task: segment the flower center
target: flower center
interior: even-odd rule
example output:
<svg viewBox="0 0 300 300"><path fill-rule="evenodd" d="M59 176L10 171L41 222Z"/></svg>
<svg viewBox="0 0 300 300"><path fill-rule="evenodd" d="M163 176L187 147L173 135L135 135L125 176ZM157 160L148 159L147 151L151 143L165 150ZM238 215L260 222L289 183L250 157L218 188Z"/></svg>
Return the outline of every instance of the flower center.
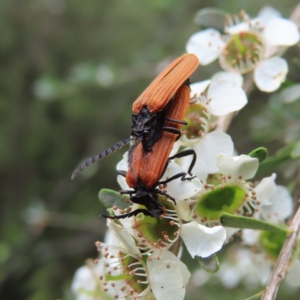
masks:
<svg viewBox="0 0 300 300"><path fill-rule="evenodd" d="M201 103L197 103L189 106L184 120L189 124L182 126L182 133L186 135L186 136L189 140L193 140L198 138L202 136L202 134L206 132L206 126L208 118L208 114L207 114L205 105L199 104Z"/></svg>
<svg viewBox="0 0 300 300"><path fill-rule="evenodd" d="M219 220L221 213L225 212L233 214L242 207L244 199L246 194L245 190L238 186L224 186L220 187L216 187L211 191L203 195L196 205L195 209L195 213L202 218L206 220Z"/></svg>
<svg viewBox="0 0 300 300"><path fill-rule="evenodd" d="M166 197L159 197L161 202L165 209L165 215L161 218L155 218L141 214L136 217L133 227L137 232L138 242L138 246L142 249L147 250L145 249L169 248L177 239L179 235L180 222L178 218L177 213L171 201L166 201Z"/></svg>
<svg viewBox="0 0 300 300"><path fill-rule="evenodd" d="M220 57L220 63L222 67L226 70L231 71L236 71L243 74L253 71L257 64L263 59L264 55L264 46L263 42L260 37L256 34L252 32L239 32L241 33L231 35L229 40L227 44L223 50Z"/></svg>
<svg viewBox="0 0 300 300"><path fill-rule="evenodd" d="M261 233L260 238L260 242L263 248L269 256L270 255L272 258L277 259L278 257L280 252L286 238L286 233L282 232L268 232L266 231Z"/></svg>
<svg viewBox="0 0 300 300"><path fill-rule="evenodd" d="M145 264L142 257L136 257L132 255L124 253L123 251L116 248L107 246L103 244L103 251L102 249L104 259L105 273L100 276L104 289L104 291L115 297L115 298L135 296L139 294L145 290L148 286L148 275L146 271Z"/></svg>

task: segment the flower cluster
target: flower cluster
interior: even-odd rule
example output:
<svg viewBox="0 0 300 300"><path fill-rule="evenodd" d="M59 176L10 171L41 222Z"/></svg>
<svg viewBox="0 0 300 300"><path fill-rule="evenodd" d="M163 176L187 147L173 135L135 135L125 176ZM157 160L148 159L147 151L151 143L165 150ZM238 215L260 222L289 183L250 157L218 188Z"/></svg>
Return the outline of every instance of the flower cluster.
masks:
<svg viewBox="0 0 300 300"><path fill-rule="evenodd" d="M105 242L96 242L100 257L98 264L78 270L73 283L73 291L78 295L77 299L179 299L184 299L187 285L191 275L186 265L180 260L181 246L183 242L190 255L198 260L213 257L215 253L221 250L224 244L230 242L234 234L243 229L243 245L254 245L259 255L263 252L276 259L286 236L284 229L275 235L267 230L270 223L285 227L284 220L292 214L292 201L288 190L275 184L275 174L254 183L249 181L254 178L263 159L260 152L252 152L248 155L237 155L231 137L225 132L234 114L245 106L248 101L246 93L243 88L243 74L253 71L255 82L259 89L269 92L276 90L285 79L288 69L286 61L277 55L275 46L281 45L288 46L293 45L299 41L299 33L294 23L281 17L275 10L268 8L261 11L257 18L251 19L243 12L238 19L227 18L223 35L213 29L207 29L192 35L187 44L187 52L196 54L203 66L218 58L221 66L225 70L214 75L211 79L191 84L190 104L185 119L186 125L182 126L181 138L174 145L171 156L183 150L195 150L197 157L192 170L193 176L187 182L178 178L158 187L162 192L157 198L164 212L160 217L156 218L144 214L145 206L135 203L126 204L126 208L116 205L109 207L109 215L122 217L124 213L140 210L139 214L126 218L107 220L108 232ZM253 259L242 259L248 252L249 248L239 251L233 264L225 263L217 275L226 286L233 287L239 282L239 278L249 276L253 261L260 261L259 256ZM170 160L161 181L165 181L177 174L186 173L191 164L191 157L182 157ZM128 171L128 153L127 152L117 166L117 170ZM122 190L127 191L131 189L123 176L118 176L118 182ZM234 225L222 221L224 215L239 222ZM265 280L269 273L262 270L261 274ZM255 228L267 231L261 231L244 228ZM228 272L236 274L228 276ZM241 269L241 275L236 269Z"/></svg>
<svg viewBox="0 0 300 300"><path fill-rule="evenodd" d="M254 71L254 79L257 86L261 91L270 92L277 90L285 79L288 71L287 61L277 55L275 46L290 46L296 44L299 40L299 33L296 23L281 17L280 13L272 8L267 7L260 11L258 17L252 19L244 12L234 18L228 17L225 26L223 35L215 29L209 28L196 33L191 36L187 44L187 52L196 54L199 58L202 64L206 65L218 58L221 67L226 70L232 73L233 77L235 73L244 74Z"/></svg>

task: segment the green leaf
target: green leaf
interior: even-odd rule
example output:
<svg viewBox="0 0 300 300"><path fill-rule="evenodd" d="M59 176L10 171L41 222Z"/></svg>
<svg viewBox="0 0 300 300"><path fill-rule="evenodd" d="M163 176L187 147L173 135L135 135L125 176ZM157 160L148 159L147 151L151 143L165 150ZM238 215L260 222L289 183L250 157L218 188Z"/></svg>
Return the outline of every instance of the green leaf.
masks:
<svg viewBox="0 0 300 300"><path fill-rule="evenodd" d="M290 232L285 228L283 228L264 221L259 220L254 218L248 217L231 215L227 213L222 213L220 219L220 221L223 226L235 228L247 229L251 229L267 231L278 232L286 232L284 233Z"/></svg>
<svg viewBox="0 0 300 300"><path fill-rule="evenodd" d="M216 254L212 254L211 256L205 258L197 256L195 256L196 259L202 268L206 271L210 273L214 273L218 271L220 267L219 261L217 256Z"/></svg>
<svg viewBox="0 0 300 300"><path fill-rule="evenodd" d="M263 177L267 174L271 173L283 163L288 160L290 160L291 154L292 151L295 145L295 143L291 143L276 152L275 155L269 157L264 161L261 163L258 171L256 175L258 177Z"/></svg>
<svg viewBox="0 0 300 300"><path fill-rule="evenodd" d="M202 28L213 28L222 31L224 30L224 26L226 18L226 16L230 14L224 10L217 8L206 8L199 10L196 14L195 19L195 23L199 24Z"/></svg>
<svg viewBox="0 0 300 300"><path fill-rule="evenodd" d="M128 199L128 196L126 196L120 195L120 193L116 191L108 189L102 189L101 191L100 189L99 196L98 194L99 199L106 208L110 208L114 206L116 206L120 209L124 209L131 205L131 203L126 203L125 200Z"/></svg>
<svg viewBox="0 0 300 300"><path fill-rule="evenodd" d="M291 154L290 154L292 159L296 159L300 158L300 141L298 141L294 146L291 152Z"/></svg>
<svg viewBox="0 0 300 300"><path fill-rule="evenodd" d="M259 148L258 148L249 153L248 155L253 158L257 158L259 161L259 163L262 163L268 156L268 150L266 148L262 147L261 147Z"/></svg>
<svg viewBox="0 0 300 300"><path fill-rule="evenodd" d="M265 290L264 290L260 292L254 295L253 295L246 299L244 300L251 300L260 299L263 294L264 294Z"/></svg>

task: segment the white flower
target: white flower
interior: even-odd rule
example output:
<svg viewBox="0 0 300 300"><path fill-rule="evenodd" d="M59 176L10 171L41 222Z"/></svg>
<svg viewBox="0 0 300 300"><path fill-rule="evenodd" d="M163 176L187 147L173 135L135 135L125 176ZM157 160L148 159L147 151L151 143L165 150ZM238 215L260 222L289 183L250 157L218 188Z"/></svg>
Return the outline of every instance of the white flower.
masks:
<svg viewBox="0 0 300 300"><path fill-rule="evenodd" d="M207 257L218 251L222 248L223 244L226 239L226 230L221 226L217 226L210 228L195 222L190 222L181 226L181 236L189 252L193 258L196 256Z"/></svg>
<svg viewBox="0 0 300 300"><path fill-rule="evenodd" d="M228 250L226 260L222 263L219 272L215 275L220 278L224 286L228 288L235 288L242 280L246 287L255 287L259 284L266 284L267 281L271 272L271 268L270 264L266 262L263 254L254 255L249 249L237 248L235 246L231 246Z"/></svg>
<svg viewBox="0 0 300 300"><path fill-rule="evenodd" d="M180 178L173 180L167 184L167 192L170 196L174 197L177 203L183 200L191 197L201 190L203 186L200 180L196 176L193 180L182 181ZM161 179L162 181L167 179L177 174L187 172L189 166L188 164L183 167L174 161L170 161L167 168L165 173ZM193 156L186 156L186 161L189 161L190 165ZM196 175L193 168L192 173ZM187 178L191 176L187 174Z"/></svg>
<svg viewBox="0 0 300 300"><path fill-rule="evenodd" d="M248 249L239 247L235 244L228 247L226 251L226 255L221 262L219 271L215 274L211 274L207 275L202 269L192 274L191 282L196 286L200 286L204 284L209 280L214 283L218 277L224 286L229 289L235 288L238 284L242 283L247 289L256 289L258 284L266 284L271 271L271 266L265 259L263 254L256 255Z"/></svg>
<svg viewBox="0 0 300 300"><path fill-rule="evenodd" d="M220 152L229 155L233 154L234 147L231 137L223 131L218 130L210 131L214 125L216 120L216 116L223 116L240 109L247 103L247 98L245 92L241 87L243 80L242 76L238 74L230 76L228 72L219 72L212 77L212 79L197 83L191 85L191 96L194 100L196 96L197 101L192 104L187 113L186 120L189 124L183 128L183 134L180 141L182 146L189 147L186 149L194 149L197 155L197 160L193 172L201 181L206 181L208 174L216 173L219 169L216 164L217 156ZM187 168L190 160L187 158L183 158L178 161L184 169Z"/></svg>
<svg viewBox="0 0 300 300"><path fill-rule="evenodd" d="M239 74L234 74L227 72L218 72L213 76L211 80L206 80L202 82L196 83L190 85L191 91L191 98L196 94L200 101L203 106L205 106L207 113L217 116L222 116L232 112L237 111L243 108L247 103L247 97L244 90L242 89L243 77ZM207 92L204 97L204 93L207 88Z"/></svg>
<svg viewBox="0 0 300 300"><path fill-rule="evenodd" d="M280 87L281 83L285 81L288 70L288 66L286 60L277 56L264 60L259 64L255 70L254 75L254 79L256 84L260 90L267 92L271 92L276 90Z"/></svg>
<svg viewBox="0 0 300 300"><path fill-rule="evenodd" d="M275 184L276 175L272 173L272 176L264 178L257 186L255 189L257 195L261 202L260 209L253 216L258 219L276 224L282 225L286 219L292 215L293 209L293 200L289 192L285 187L281 186ZM252 245L259 244L260 231L248 229L245 229L242 236L243 240L246 245Z"/></svg>
<svg viewBox="0 0 300 300"><path fill-rule="evenodd" d="M248 16L244 14L241 15L242 19L241 23L236 23L236 20L228 19L228 23L225 29L226 35L222 37L219 32L213 29L207 29L194 34L191 36L187 44L187 52L196 54L199 58L201 63L205 65L210 63L218 57L222 68L231 72L237 72L243 74L254 70L254 80L259 89L266 92L271 92L276 90L285 79L288 69L286 61L278 56L270 57L272 52L271 48L275 46L291 46L295 44L299 41L299 32L296 24L289 20L282 18L276 10L269 8L261 11L257 18L250 20Z"/></svg>
<svg viewBox="0 0 300 300"><path fill-rule="evenodd" d="M222 131L216 130L202 136L202 137L198 139L196 144L188 148L194 149L197 155L197 160L193 169L193 173L201 180L205 182L207 178L208 174L212 174L218 172L219 168L217 165L217 157L219 153L223 153L229 155L233 155L234 146L231 137L227 134ZM179 161L183 169L187 168L189 164L188 158L181 158Z"/></svg>
<svg viewBox="0 0 300 300"><path fill-rule="evenodd" d="M95 264L92 262L88 262L88 264L79 268L75 273L71 288L72 292L76 295L76 300L100 300L103 293L103 289L100 282L99 277L103 268L102 264Z"/></svg>
<svg viewBox="0 0 300 300"><path fill-rule="evenodd" d="M242 234L243 244L252 248L239 249L235 246L229 248L227 252L228 256L226 261L222 264L220 270L217 275L226 287L233 288L241 281L247 286L261 284L266 284L272 269L277 259L286 237L285 232L272 232L247 229L243 229ZM252 217L267 221L283 226L284 220L292 214L292 207L293 203L292 198L288 191L285 187L275 185L276 174L263 179L259 185L255 188L257 195L261 200L261 206L259 211ZM299 286L299 280L295 280L300 273L300 264L297 258L297 250L294 251L288 267L286 279L287 283L292 286Z"/></svg>
<svg viewBox="0 0 300 300"><path fill-rule="evenodd" d="M175 295L177 300L184 299L186 287L186 285L188 282L191 275L186 266L172 253L166 250L159 252L154 252L152 256L153 259L147 261L147 265L149 273L149 277L151 288L157 300L173 300Z"/></svg>
<svg viewBox="0 0 300 300"><path fill-rule="evenodd" d="M280 98L283 103L291 103L295 101L300 99L300 84L295 84L291 86L284 89L284 90L280 92Z"/></svg>
<svg viewBox="0 0 300 300"><path fill-rule="evenodd" d="M274 192L271 188L275 177L270 179L264 179L261 184L254 188L253 183L247 181L255 176L259 165L258 159L245 155L233 157L220 153L217 157L217 164L220 173L215 174L210 176L203 189L189 200L192 206L191 218L200 224L208 226L220 225L220 215L224 212L235 215L252 215L253 211L257 211L263 204L267 205L269 200ZM237 228L231 229L226 229L227 233L227 239L235 233L238 229Z"/></svg>
<svg viewBox="0 0 300 300"><path fill-rule="evenodd" d="M176 299L184 299L185 293L185 287L190 277L190 273L185 265L173 254L167 250L157 250L150 255L147 253L135 255L122 247L108 245L100 243L99 247L103 253L102 263L105 267L105 269L100 277L100 279L104 287L104 291L115 298L122 299L127 299L130 297L137 299L148 300L153 299L160 300L171 299L176 293ZM143 255L146 256L146 260L143 259Z"/></svg>
<svg viewBox="0 0 300 300"><path fill-rule="evenodd" d="M275 184L276 175L274 174L270 177L264 178L260 183L255 189L259 198L262 200L262 204L258 213L259 217L263 220L277 224L283 223L285 219L291 216L293 209L293 201L291 196L289 192L285 187ZM263 191L268 191L268 196L267 194Z"/></svg>
<svg viewBox="0 0 300 300"><path fill-rule="evenodd" d="M225 46L225 43L222 38L220 33L214 29L207 29L196 33L191 36L187 44L186 49L188 53L193 53L198 56L199 60L202 65L206 65L212 62L220 56L222 50Z"/></svg>
<svg viewBox="0 0 300 300"><path fill-rule="evenodd" d="M183 181L177 179L167 184L168 193L176 199L177 205L173 207L173 203L163 202L166 207L164 217L160 219L154 219L150 217L137 216L136 218L123 219L119 220L126 229L138 242L139 248L150 252L167 249L181 236L188 250L193 257L196 256L206 257L220 250L226 238L226 232L224 228L220 226L211 228L193 222L182 225L181 218L190 220L190 216L186 215L190 213L188 203L182 200L192 197L202 189L202 185L199 180ZM183 168L179 166L176 162L170 161L167 169L162 179L164 180L183 171ZM126 240L131 241L132 238L126 238L127 232L123 229L115 228L122 226L117 225L113 222L109 222L109 225L118 236L120 236L122 241ZM123 160L118 164L117 168L125 169L127 164L127 155L124 155ZM186 165L190 164L191 158L186 158L190 162ZM129 249L125 242L124 246Z"/></svg>

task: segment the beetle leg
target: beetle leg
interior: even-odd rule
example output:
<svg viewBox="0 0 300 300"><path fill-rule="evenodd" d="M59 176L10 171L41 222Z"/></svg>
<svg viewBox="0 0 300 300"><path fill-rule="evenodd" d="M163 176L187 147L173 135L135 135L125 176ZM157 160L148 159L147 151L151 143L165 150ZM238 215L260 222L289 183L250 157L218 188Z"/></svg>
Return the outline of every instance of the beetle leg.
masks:
<svg viewBox="0 0 300 300"><path fill-rule="evenodd" d="M116 216L100 215L103 217L113 219L121 219L129 217L136 216L140 213L144 213L143 214L148 216L152 216L152 215L148 210L144 209L137 209L133 211L132 212Z"/></svg>
<svg viewBox="0 0 300 300"><path fill-rule="evenodd" d="M180 139L181 135L180 129L179 131L178 129L171 127L163 127L161 128L164 132L165 131L176 134L178 135L176 139L176 141Z"/></svg>
<svg viewBox="0 0 300 300"><path fill-rule="evenodd" d="M171 177L164 181L160 181L159 180L158 185L160 184L164 185L162 184L167 184L167 183L172 181L176 179L184 176L185 175L187 174L184 172L180 172L182 173L179 173Z"/></svg>
<svg viewBox="0 0 300 300"><path fill-rule="evenodd" d="M134 190L120 190L119 193L123 195L124 194L132 195L136 193Z"/></svg>
<svg viewBox="0 0 300 300"><path fill-rule="evenodd" d="M117 170L118 175L120 175L124 177L126 177L127 171L121 170Z"/></svg>
<svg viewBox="0 0 300 300"><path fill-rule="evenodd" d="M192 173L191 172L195 164L197 156L195 151L192 149L187 149L189 150L185 150L178 153L173 156L169 157L169 160L173 160L172 159L184 157L189 155L193 155L193 158L188 170L188 174L192 175Z"/></svg>
<svg viewBox="0 0 300 300"><path fill-rule="evenodd" d="M180 124L185 125L189 124L185 121L182 121L170 118L166 117L165 116L165 120Z"/></svg>
<svg viewBox="0 0 300 300"><path fill-rule="evenodd" d="M173 201L174 205L176 205L176 200L168 194L165 192L158 189L156 189L156 192L161 195L165 196L171 200Z"/></svg>

